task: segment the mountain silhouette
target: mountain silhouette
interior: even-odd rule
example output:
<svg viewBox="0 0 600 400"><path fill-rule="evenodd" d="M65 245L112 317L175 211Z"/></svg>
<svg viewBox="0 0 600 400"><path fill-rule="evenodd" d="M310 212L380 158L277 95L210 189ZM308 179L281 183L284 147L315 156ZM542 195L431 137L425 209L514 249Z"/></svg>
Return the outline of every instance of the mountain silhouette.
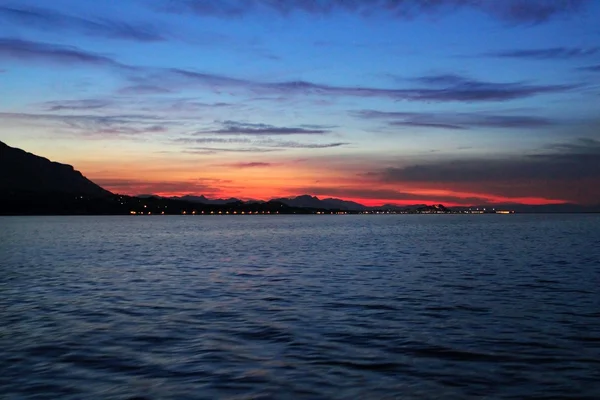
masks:
<svg viewBox="0 0 600 400"><path fill-rule="evenodd" d="M0 142L0 186L0 192L7 194L30 194L34 195L55 194L68 194L83 195L93 197L100 197L112 194L89 180L70 165L53 162L45 158L32 154L20 149L11 147L2 142Z"/></svg>
<svg viewBox="0 0 600 400"><path fill-rule="evenodd" d="M188 201L188 202L204 204L220 204L220 205L240 202L240 200L236 198L220 199L209 199L202 195L198 196L190 195L186 195L179 197L170 197L170 199Z"/></svg>
<svg viewBox="0 0 600 400"><path fill-rule="evenodd" d="M350 211L360 211L369 209L365 206L355 202L332 198L320 199L318 197L309 195L300 195L300 196L288 198L282 198L274 199L274 201L278 201L291 207L332 209Z"/></svg>

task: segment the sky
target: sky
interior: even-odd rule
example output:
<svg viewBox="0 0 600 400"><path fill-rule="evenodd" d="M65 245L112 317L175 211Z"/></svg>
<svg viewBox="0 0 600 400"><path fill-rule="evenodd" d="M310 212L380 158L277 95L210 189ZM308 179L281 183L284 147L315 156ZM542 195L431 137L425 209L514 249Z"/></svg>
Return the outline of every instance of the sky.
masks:
<svg viewBox="0 0 600 400"><path fill-rule="evenodd" d="M354 200L368 205L438 203L456 205L512 203L543 204L570 202L582 204L600 204L600 1L570 0L141 0L0 0L0 139L7 144L73 166L94 182L115 193L175 196L190 194L214 198L267 199L305 194Z"/></svg>

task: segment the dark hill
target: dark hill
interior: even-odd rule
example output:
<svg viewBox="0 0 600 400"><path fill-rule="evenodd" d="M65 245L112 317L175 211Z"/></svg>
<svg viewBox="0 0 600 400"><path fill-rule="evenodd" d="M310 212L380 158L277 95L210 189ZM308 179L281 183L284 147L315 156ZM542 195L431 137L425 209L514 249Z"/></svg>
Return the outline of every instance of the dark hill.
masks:
<svg viewBox="0 0 600 400"><path fill-rule="evenodd" d="M19 149L11 147L0 141L0 193L9 194L30 194L34 195L55 194L73 194L94 197L103 197L111 193L90 181L69 165L54 162Z"/></svg>

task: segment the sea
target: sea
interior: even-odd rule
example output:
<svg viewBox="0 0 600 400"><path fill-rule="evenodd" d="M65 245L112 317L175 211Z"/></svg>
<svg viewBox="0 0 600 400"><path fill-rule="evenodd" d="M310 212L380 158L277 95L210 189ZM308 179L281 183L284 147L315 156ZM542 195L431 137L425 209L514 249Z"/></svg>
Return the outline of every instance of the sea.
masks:
<svg viewBox="0 0 600 400"><path fill-rule="evenodd" d="M0 399L600 399L600 215L553 214L488 215L317 215L0 217Z"/></svg>

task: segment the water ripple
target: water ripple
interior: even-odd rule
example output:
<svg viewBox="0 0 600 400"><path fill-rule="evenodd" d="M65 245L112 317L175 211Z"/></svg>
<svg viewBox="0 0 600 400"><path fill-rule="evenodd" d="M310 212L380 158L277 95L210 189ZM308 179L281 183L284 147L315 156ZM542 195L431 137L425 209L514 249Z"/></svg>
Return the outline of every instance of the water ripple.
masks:
<svg viewBox="0 0 600 400"><path fill-rule="evenodd" d="M0 218L0 391L5 398L68 399L94 398L135 399L275 399L280 398L341 399L447 399L481 398L520 399L600 399L600 224L598 215L442 216L255 217L150 217L146 218L78 217Z"/></svg>

